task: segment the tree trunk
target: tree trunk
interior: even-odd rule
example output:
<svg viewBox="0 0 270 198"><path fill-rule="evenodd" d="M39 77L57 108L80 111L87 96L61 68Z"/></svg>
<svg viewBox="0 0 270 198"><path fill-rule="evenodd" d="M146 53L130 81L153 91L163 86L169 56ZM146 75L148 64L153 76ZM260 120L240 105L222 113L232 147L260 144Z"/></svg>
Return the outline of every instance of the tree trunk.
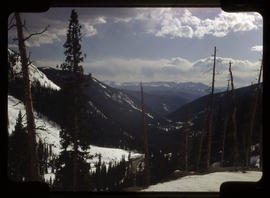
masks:
<svg viewBox="0 0 270 198"><path fill-rule="evenodd" d="M260 148L259 146L260 150L260 169L263 170L263 128L261 124L260 131Z"/></svg>
<svg viewBox="0 0 270 198"><path fill-rule="evenodd" d="M30 165L30 181L40 181L41 179L40 174L38 157L37 153L36 132L36 128L34 118L32 99L31 88L29 76L29 71L28 67L29 65L29 61L27 57L26 49L24 41L23 28L23 26L21 22L21 18L19 13L15 13L18 40L19 50L21 58L21 63L23 76L24 88L24 103L26 111L27 124L27 128L29 140L29 144L30 162L29 167Z"/></svg>
<svg viewBox="0 0 270 198"><path fill-rule="evenodd" d="M73 161L73 191L76 191L77 189L77 173L78 165L77 167L78 162L77 164L78 148L78 126L77 113L75 113L74 118L74 135L73 139L74 138L73 142L74 146Z"/></svg>
<svg viewBox="0 0 270 198"><path fill-rule="evenodd" d="M245 164L247 168L250 166L251 148L253 133L255 121L255 117L257 109L258 99L259 101L260 89L260 85L261 77L263 66L263 64L261 64L259 75L258 82L256 89L255 101L254 102L251 114L250 128L248 136L247 147L246 155Z"/></svg>
<svg viewBox="0 0 270 198"><path fill-rule="evenodd" d="M223 134L222 143L221 158L221 166L223 166L224 162L225 145L226 139L227 126L228 122L228 115L226 114L224 122L224 127L223 131L224 129Z"/></svg>
<svg viewBox="0 0 270 198"><path fill-rule="evenodd" d="M202 133L200 137L199 149L198 154L196 166L196 170L199 170L201 158L202 152L203 143L207 130L206 131L207 126L207 122L209 114L209 110L210 98L209 98L206 109L206 115L204 120Z"/></svg>
<svg viewBox="0 0 270 198"><path fill-rule="evenodd" d="M72 86L73 90L72 92L74 99L74 110L73 108L74 114L73 120L74 122L74 129L73 133L74 133L73 138L73 142L74 148L73 155L73 191L77 191L78 175L77 176L78 170L78 163L77 159L78 155L78 135L79 131L78 120L78 101L80 86L80 77L79 73L74 75L75 79L74 83Z"/></svg>
<svg viewBox="0 0 270 198"><path fill-rule="evenodd" d="M145 117L144 102L143 90L142 83L140 84L141 86L141 100L142 116L143 125L144 137L144 142L145 158L145 173L146 179L145 177L146 186L149 186L150 184L150 172L149 159L149 155L148 140L147 129Z"/></svg>
<svg viewBox="0 0 270 198"><path fill-rule="evenodd" d="M232 102L233 110L232 114L233 130L233 142L234 162L233 161L234 166L237 166L239 162L239 155L238 142L237 133L237 129L236 114L237 110L235 102L234 89L233 76L231 68L231 61L229 64L229 69L231 85L232 91L231 89L232 97Z"/></svg>
<svg viewBox="0 0 270 198"><path fill-rule="evenodd" d="M189 106L187 106L186 113L185 133L185 171L187 172L189 167L188 167L189 151L189 144L188 146L189 140L188 142L189 138L189 122L188 124L189 120Z"/></svg>
<svg viewBox="0 0 270 198"><path fill-rule="evenodd" d="M221 166L224 166L224 162L225 148L226 137L227 133L227 129L229 118L228 114L227 112L225 116L224 125L222 142L222 146L221 150L222 148L221 153L222 151L221 156ZM229 95L230 79L228 81L226 95L226 99L227 99Z"/></svg>
<svg viewBox="0 0 270 198"><path fill-rule="evenodd" d="M210 98L210 111L209 115L208 130L208 138L207 155L207 159L206 166L208 170L210 168L211 158L211 152L212 138L212 134L213 118L214 100L214 91L215 77L216 55L216 46L214 49L214 58L213 71L212 82L212 86Z"/></svg>

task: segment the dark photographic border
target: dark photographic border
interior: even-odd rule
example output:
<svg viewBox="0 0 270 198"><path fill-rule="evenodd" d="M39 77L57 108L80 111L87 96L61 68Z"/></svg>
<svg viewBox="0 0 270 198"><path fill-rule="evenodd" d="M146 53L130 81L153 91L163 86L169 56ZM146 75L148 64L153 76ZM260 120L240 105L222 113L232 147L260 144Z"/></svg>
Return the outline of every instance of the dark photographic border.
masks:
<svg viewBox="0 0 270 198"><path fill-rule="evenodd" d="M268 169L269 165L267 161L268 140L267 133L269 127L267 123L269 108L268 104L269 98L268 90L269 72L268 65L270 65L269 42L269 37L270 33L269 26L269 16L267 8L267 0L162 0L112 0L62 0L22 1L17 1L9 0L1 9L1 30L0 34L1 52L1 65L0 69L1 81L1 123L0 122L1 132L0 142L1 148L1 167L2 193L8 196L18 194L25 196L33 195L37 197L74 197L94 197L180 197L242 197L246 196L265 197L268 191L266 187L268 179ZM226 182L222 184L219 193L209 193L205 192L201 193L188 192L170 193L127 193L123 192L115 193L99 193L85 192L72 193L50 192L48 185L34 182L28 183L17 183L9 181L7 177L7 169L6 165L7 157L7 96L7 84L8 80L7 69L7 19L10 13L17 11L22 12L43 12L52 7L220 7L225 11L230 12L253 11L259 12L263 17L263 63L264 67L263 78L263 161L263 178L258 182Z"/></svg>

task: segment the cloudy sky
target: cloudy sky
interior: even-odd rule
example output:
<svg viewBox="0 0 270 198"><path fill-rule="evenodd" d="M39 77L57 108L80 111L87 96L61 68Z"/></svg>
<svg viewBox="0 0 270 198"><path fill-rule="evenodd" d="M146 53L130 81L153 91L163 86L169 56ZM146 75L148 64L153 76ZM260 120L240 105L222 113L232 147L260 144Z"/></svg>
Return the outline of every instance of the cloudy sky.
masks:
<svg viewBox="0 0 270 198"><path fill-rule="evenodd" d="M210 85L211 79L211 69L213 62L214 45L217 49L217 86L225 86L228 78L228 65L231 60L236 87L244 86L256 81L262 54L262 17L257 13L227 13L217 8L89 8L76 8L82 28L82 51L87 55L83 64L85 73L91 73L100 80L106 80L118 82L151 81L201 82ZM23 13L22 17L26 22L27 28L25 32L26 37L29 33L40 31L49 24L49 29L41 36L33 37L26 43L31 54L32 61L38 66L49 66L54 67L64 61L63 46L66 38L66 34L71 8L51 8L47 13ZM13 28L9 33L9 47L16 50L18 44L12 40L16 37L16 32Z"/></svg>

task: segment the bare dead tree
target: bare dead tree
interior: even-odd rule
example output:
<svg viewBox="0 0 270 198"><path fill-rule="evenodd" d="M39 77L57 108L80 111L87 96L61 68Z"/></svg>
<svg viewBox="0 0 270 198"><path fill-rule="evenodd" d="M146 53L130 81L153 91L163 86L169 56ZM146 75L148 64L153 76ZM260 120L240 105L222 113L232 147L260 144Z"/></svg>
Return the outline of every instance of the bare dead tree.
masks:
<svg viewBox="0 0 270 198"><path fill-rule="evenodd" d="M260 87L261 77L263 68L263 64L261 64L257 85L256 87L255 100L252 108L251 115L250 125L248 137L247 146L245 161L245 166L248 168L250 165L251 147L253 134L255 121L255 117L257 109L257 105L258 103L261 90Z"/></svg>
<svg viewBox="0 0 270 198"><path fill-rule="evenodd" d="M236 114L237 110L235 100L234 87L233 76L231 68L231 62L229 62L229 70L231 86L231 90L232 104L233 109L232 116L233 128L232 132L233 138L233 152L234 152L233 156L234 162L233 161L234 166L238 165L239 161L239 150L238 146L237 129Z"/></svg>
<svg viewBox="0 0 270 198"><path fill-rule="evenodd" d="M189 166L188 167L189 163L188 165L189 156L189 134L190 130L189 125L190 118L189 113L189 105L187 105L186 110L186 119L184 131L185 133L185 170L187 173Z"/></svg>
<svg viewBox="0 0 270 198"><path fill-rule="evenodd" d="M201 162L202 150L204 140L207 133L207 123L209 115L210 108L209 110L210 102L210 98L209 96L208 101L205 111L206 110L205 116L206 115L204 119L202 131L200 138L199 147L197 158L196 165L196 170L199 170Z"/></svg>
<svg viewBox="0 0 270 198"><path fill-rule="evenodd" d="M145 115L144 103L144 99L143 88L142 83L140 83L141 91L141 102L142 116L142 120L144 136L144 144L145 160L145 183L146 181L145 185L148 186L150 185L150 171L149 160L149 156L148 139L147 129Z"/></svg>
<svg viewBox="0 0 270 198"><path fill-rule="evenodd" d="M212 84L210 98L210 110L209 114L208 129L208 136L207 153L207 157L206 166L208 170L210 167L211 158L211 154L212 136L213 119L214 101L214 93L215 77L216 59L216 47L214 47L214 58L213 69L212 80Z"/></svg>
<svg viewBox="0 0 270 198"><path fill-rule="evenodd" d="M225 116L224 124L223 129L222 146L221 144L221 166L223 166L224 162L225 149L225 145L227 132L227 127L229 119L228 113L226 113ZM226 94L227 98L229 95L230 79L228 81Z"/></svg>
<svg viewBox="0 0 270 198"><path fill-rule="evenodd" d="M37 152L36 132L35 119L34 120L33 106L31 88L31 86L29 76L29 70L28 66L32 63L28 60L25 44L25 40L23 32L23 25L21 21L21 18L19 13L15 13L16 26L17 30L18 42L19 50L21 58L22 71L23 75L24 87L24 104L26 111L27 124L27 128L29 140L30 164L29 162L30 170L30 178L28 178L32 181L40 181L41 179L39 167L39 164Z"/></svg>

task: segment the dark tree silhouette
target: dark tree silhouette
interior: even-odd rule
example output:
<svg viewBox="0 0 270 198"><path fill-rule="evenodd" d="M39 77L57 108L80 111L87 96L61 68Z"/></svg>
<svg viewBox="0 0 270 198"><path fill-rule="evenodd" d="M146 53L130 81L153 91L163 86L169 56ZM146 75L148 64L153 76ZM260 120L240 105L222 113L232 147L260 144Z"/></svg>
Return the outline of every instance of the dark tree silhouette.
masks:
<svg viewBox="0 0 270 198"><path fill-rule="evenodd" d="M28 136L26 130L27 129L23 126L22 121L23 121L21 111L19 111L18 118L17 117L15 128L11 135L10 135L8 143L8 172L9 178L15 181L27 181L31 180L30 175L30 156L28 150Z"/></svg>
<svg viewBox="0 0 270 198"><path fill-rule="evenodd" d="M27 56L25 44L25 40L23 32L23 25L21 21L21 18L19 13L15 13L16 24L18 40L19 52L20 52L22 69L24 86L24 104L26 111L27 124L27 128L29 140L29 145L28 143L29 148L28 152L29 152L31 157L30 158L30 180L33 181L39 181L41 180L37 153L36 132L35 119L34 120L33 106L31 88L29 76L29 71L28 67L31 63L28 58Z"/></svg>

